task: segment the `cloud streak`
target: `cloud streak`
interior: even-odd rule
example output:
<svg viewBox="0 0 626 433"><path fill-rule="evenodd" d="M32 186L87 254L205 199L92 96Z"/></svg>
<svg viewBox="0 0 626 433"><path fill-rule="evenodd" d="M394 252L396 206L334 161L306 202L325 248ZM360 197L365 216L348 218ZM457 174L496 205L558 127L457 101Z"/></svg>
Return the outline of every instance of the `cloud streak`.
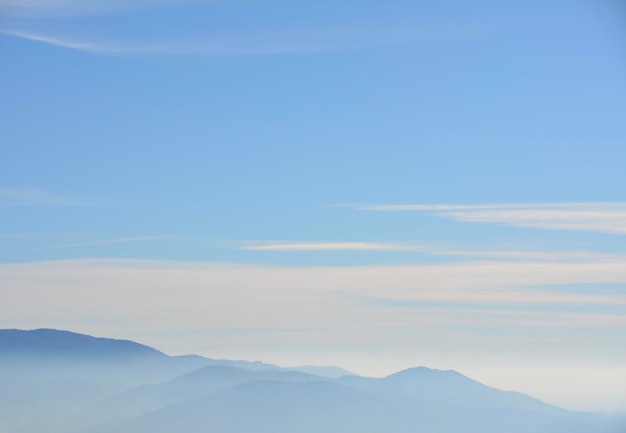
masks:
<svg viewBox="0 0 626 433"><path fill-rule="evenodd" d="M521 250L459 249L443 248L439 246L406 242L341 242L274 242L268 241L242 246L237 249L245 251L274 252L320 252L329 251L382 252L393 252L416 253L439 256L461 257L467 259L476 259L537 262L567 262L571 263L586 262L606 262L626 260L626 255L585 251L555 251Z"/></svg>
<svg viewBox="0 0 626 433"><path fill-rule="evenodd" d="M498 259L513 261L521 261L542 262L546 261L553 262L568 262L572 263L581 262L606 262L626 260L626 255L583 251L551 251L497 250L433 250L430 254L454 256L469 258Z"/></svg>
<svg viewBox="0 0 626 433"><path fill-rule="evenodd" d="M188 327L252 327L290 329L318 327L321 322L331 327L357 330L363 326L416 326L435 319L431 324L480 324L507 325L506 306L528 306L528 326L532 326L532 315L545 313L533 311L532 305L560 305L563 313L569 313L567 305L626 305L626 294L598 294L591 287L586 293L545 290L543 286L626 282L626 259L620 261L599 263L461 262L433 265L330 267L289 267L236 264L118 260L84 260L0 265L0 282L9 289L0 308L0 317L7 319L48 317L67 318L105 317L129 320L148 320L152 317L183 321ZM366 300L386 299L405 302L425 315L408 312L399 316L397 308L367 303ZM486 305L499 306L503 313L494 323L482 315L470 313L473 309L480 310ZM443 314L448 302L455 311L460 303L466 304L467 318L461 321L456 314ZM588 318L579 322L567 321L566 326L590 327ZM430 314L432 302L439 302L440 315ZM602 325L604 314L594 313L596 327ZM558 316L554 316L551 323L558 324ZM626 328L626 315L621 323Z"/></svg>
<svg viewBox="0 0 626 433"><path fill-rule="evenodd" d="M626 234L626 203L542 203L536 204L451 205L447 204L423 205L381 205L360 207L361 210L374 211L417 211L458 221L477 223L487 223L507 225L517 227L556 230L585 231L618 234Z"/></svg>
<svg viewBox="0 0 626 433"><path fill-rule="evenodd" d="M296 242L292 243L282 243L244 246L240 248L241 250L258 251L338 251L411 251L410 247L404 245L391 243L354 242L319 242L301 243Z"/></svg>
<svg viewBox="0 0 626 433"><path fill-rule="evenodd" d="M408 17L405 9L390 8L389 16L380 17L377 8L370 10L366 4L352 13L333 17L337 10L326 5L320 9L308 5L295 9L277 4L248 4L244 13L232 4L192 1L175 2L171 0L153 2L143 1L99 1L93 2L28 0L10 2L8 9L40 17L36 19L24 18L6 22L0 32L4 34L61 47L99 54L131 55L264 55L330 52L385 48L391 46L465 42L469 39L489 37L501 33L505 27L488 22L475 23L453 21L447 16L426 17L421 13L411 12ZM167 14L155 11L131 17L137 25L129 30L122 21L122 31L113 31L119 24L114 17L100 17L84 27L79 18L55 20L55 15L98 14L122 10L162 7L167 5L177 6L177 14ZM198 21L197 16L206 16L206 20ZM282 17L281 24L276 24L276 17Z"/></svg>
<svg viewBox="0 0 626 433"><path fill-rule="evenodd" d="M0 188L0 206L21 206L44 207L124 207L135 206L138 204L128 203L100 202L73 198L57 194L52 192L37 188L6 188Z"/></svg>
<svg viewBox="0 0 626 433"><path fill-rule="evenodd" d="M115 13L148 9L189 3L193 3L193 0L90 0L86 1L76 0L5 0L2 5L6 12L17 15L32 16L63 16L86 15L109 13Z"/></svg>
<svg viewBox="0 0 626 433"><path fill-rule="evenodd" d="M81 248L86 247L110 245L154 241L163 241L176 240L177 238L170 236L139 236L135 237L116 238L100 240L52 245L39 247L25 248L13 250L10 252L23 251L43 251L63 249Z"/></svg>
<svg viewBox="0 0 626 433"><path fill-rule="evenodd" d="M33 32L4 29L0 33L6 35L48 44L64 48L104 55L269 55L311 53L352 50L361 47L360 43L310 38L302 38L302 35L288 33L277 35L253 35L236 37L228 36L201 36L193 38L172 38L168 40L156 40L144 41L131 39L127 40L90 40L86 38L55 36L45 35Z"/></svg>
<svg viewBox="0 0 626 433"><path fill-rule="evenodd" d="M97 54L121 54L115 48L108 47L90 42L82 42L74 40L45 36L31 33L7 30L0 30L0 34L6 35L48 44L60 47Z"/></svg>
<svg viewBox="0 0 626 433"><path fill-rule="evenodd" d="M40 189L30 188L0 188L0 206L82 206L87 205L86 203L71 199L55 194Z"/></svg>

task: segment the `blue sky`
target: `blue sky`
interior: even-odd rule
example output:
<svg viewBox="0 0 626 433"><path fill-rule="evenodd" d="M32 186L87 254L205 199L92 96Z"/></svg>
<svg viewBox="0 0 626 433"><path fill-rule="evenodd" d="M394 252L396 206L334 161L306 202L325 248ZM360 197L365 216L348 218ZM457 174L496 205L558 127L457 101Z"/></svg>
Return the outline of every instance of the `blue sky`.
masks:
<svg viewBox="0 0 626 433"><path fill-rule="evenodd" d="M523 390L569 407L611 410L626 406L626 241L626 71L624 5L617 1L568 0L508 2L414 1L139 1L9 0L0 10L1 149L0 170L0 279L4 298L0 323L4 327L59 327L100 335L137 339L173 353L199 351L208 356L258 358L283 364L309 362L336 364L372 375L419 364L464 370L492 384ZM591 374L604 379L582 384Z"/></svg>

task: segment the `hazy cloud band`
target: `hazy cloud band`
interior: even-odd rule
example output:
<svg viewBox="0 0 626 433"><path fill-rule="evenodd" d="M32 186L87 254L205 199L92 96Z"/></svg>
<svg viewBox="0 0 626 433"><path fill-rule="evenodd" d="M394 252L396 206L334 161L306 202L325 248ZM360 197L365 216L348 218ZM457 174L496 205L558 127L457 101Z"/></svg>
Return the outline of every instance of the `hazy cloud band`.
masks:
<svg viewBox="0 0 626 433"><path fill-rule="evenodd" d="M438 204L432 205L386 205L364 206L359 209L370 211L417 211L424 212L437 216L465 222L502 224L518 227L558 230L586 231L619 234L626 234L626 203L549 203L545 204L523 204L463 205Z"/></svg>

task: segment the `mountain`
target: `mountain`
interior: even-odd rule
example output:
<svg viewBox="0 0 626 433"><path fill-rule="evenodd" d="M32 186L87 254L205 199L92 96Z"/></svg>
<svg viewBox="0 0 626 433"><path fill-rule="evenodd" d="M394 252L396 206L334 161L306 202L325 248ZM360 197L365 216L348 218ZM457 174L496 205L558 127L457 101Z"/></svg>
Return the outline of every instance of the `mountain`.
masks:
<svg viewBox="0 0 626 433"><path fill-rule="evenodd" d="M454 371L442 371L421 367L409 369L381 378L360 377L335 367L298 367L288 369L260 362L216 360L193 355L172 357L152 348L131 341L97 338L65 331L43 329L31 331L0 330L0 433L202 433L315 433L324 431L342 433L472 433L626 433L626 420L563 410L523 394L493 389Z"/></svg>
<svg viewBox="0 0 626 433"><path fill-rule="evenodd" d="M252 370L224 365L211 365L181 376L163 383L144 385L110 397L101 401L79 414L73 421L75 430L78 426L87 426L115 418L134 416L164 408L171 405L182 404L248 382L265 380L287 382L304 382L318 380L319 377L300 372L280 369Z"/></svg>
<svg viewBox="0 0 626 433"><path fill-rule="evenodd" d="M203 363L196 358L182 359L172 358L157 350L131 341L100 338L64 331L45 329L27 331L10 329L0 331L0 426L11 433L52 432L60 422L82 408L88 407L106 396L148 382L160 382L201 367Z"/></svg>
<svg viewBox="0 0 626 433"><path fill-rule="evenodd" d="M337 367L331 366L299 366L297 367L290 367L287 369L291 370L298 371L315 375L322 377L333 378L338 378L344 376L352 376L356 373Z"/></svg>
<svg viewBox="0 0 626 433"><path fill-rule="evenodd" d="M32 360L38 362L56 360L67 360L76 361L95 360L99 361L108 360L160 359L168 357L163 353L150 347L127 340L117 340L105 338L98 338L73 332L50 329L39 329L30 331L13 329L0 330L0 359L16 359L22 362Z"/></svg>
<svg viewBox="0 0 626 433"><path fill-rule="evenodd" d="M568 412L520 393L503 391L486 386L453 370L444 371L422 367L418 367L401 371L380 379L349 376L338 379L340 383L378 394L413 405L428 404L435 402L474 408L502 409L513 408L557 414L563 414Z"/></svg>
<svg viewBox="0 0 626 433"><path fill-rule="evenodd" d="M109 396L149 383L160 383L208 365L219 365L220 361L194 356L169 356L153 348L132 341L101 338L65 331L51 329L23 330L9 329L0 331L0 432L19 433L37 433L54 431L70 417ZM244 361L222 361L259 369L263 369L265 365L261 363L248 363ZM268 364L266 368L279 368Z"/></svg>
<svg viewBox="0 0 626 433"><path fill-rule="evenodd" d="M131 341L97 337L66 331L50 329L22 330L8 329L0 331L0 433L31 433L54 432L94 405L111 397L142 386L165 383L175 378L207 366L234 366L245 371L283 370L277 366L256 361L216 360L195 355L169 356L153 348ZM111 419L111 414L101 414L102 419ZM163 407L160 403L153 408Z"/></svg>
<svg viewBox="0 0 626 433"><path fill-rule="evenodd" d="M210 432L233 433L237 432L274 433L290 432L307 433L332 432L352 433L368 431L405 432L396 421L400 419L398 410L379 398L334 383L318 382L291 383L276 381L252 381L183 405L175 405L149 414L104 425L85 431L89 433L148 433L173 433L179 431L190 433L203 433Z"/></svg>
<svg viewBox="0 0 626 433"><path fill-rule="evenodd" d="M326 380L313 380L292 382L275 380L253 380L210 394L204 397L173 405L137 416L122 418L83 430L79 433L173 433L179 431L190 433L218 432L225 433L315 433L320 432L367 433L466 433L470 432L493 433L624 433L606 424L602 417L568 412L553 407L549 410L532 410L511 405L494 409L487 404L477 407L439 401L423 401L419 404L404 402L376 393ZM438 371L427 380L437 381ZM422 377L429 372L422 371Z"/></svg>

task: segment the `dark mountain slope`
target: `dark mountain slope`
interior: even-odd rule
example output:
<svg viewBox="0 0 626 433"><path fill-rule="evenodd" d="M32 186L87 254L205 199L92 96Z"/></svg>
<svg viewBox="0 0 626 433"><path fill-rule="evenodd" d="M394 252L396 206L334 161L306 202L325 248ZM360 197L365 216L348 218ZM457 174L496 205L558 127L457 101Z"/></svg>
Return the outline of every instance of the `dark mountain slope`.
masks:
<svg viewBox="0 0 626 433"><path fill-rule="evenodd" d="M277 380L285 382L303 382L323 379L316 376L294 371L273 369L259 371L255 371L228 366L215 365L202 368L169 381L160 384L144 385L108 398L80 413L72 422L77 426L86 426L120 417L134 416L157 410L171 405L178 404L201 398L216 392L227 389L246 382L258 380Z"/></svg>
<svg viewBox="0 0 626 433"><path fill-rule="evenodd" d="M444 371L422 367L417 367L398 372L383 378L371 378L355 376L347 376L336 379L339 383L385 396L392 399L412 405L439 402L447 404L476 408L504 409L508 407L518 409L525 409L565 415L567 411L520 393L503 391L484 385L453 370Z"/></svg>
<svg viewBox="0 0 626 433"><path fill-rule="evenodd" d="M50 329L24 330L9 329L0 331L0 428L11 433L41 433L54 432L91 406L106 398L143 385L161 383L209 365L230 365L256 371L283 371L279 366L259 362L215 360L193 355L171 357L155 349L132 341L101 338L65 331ZM143 403L147 410L152 410L180 401L185 401L205 395L222 387L203 387L196 384L181 392L165 398L157 393L148 400L137 399L129 408L141 408ZM110 419L111 415L102 413L99 419ZM182 396L187 390L191 395ZM128 412L135 414L139 409Z"/></svg>
<svg viewBox="0 0 626 433"><path fill-rule="evenodd" d="M326 432L349 433L469 433L473 432L488 433L624 433L610 427L602 418L575 414L564 411L560 414L511 407L496 409L470 407L436 401L424 401L418 405L387 398L370 391L360 390L330 382L316 382L293 383L270 381L254 381L242 384L201 399L172 406L147 414L120 420L81 431L81 433L175 433L182 431L189 433L219 432L224 433L311 433Z"/></svg>
<svg viewBox="0 0 626 433"><path fill-rule="evenodd" d="M0 330L0 358L12 358L27 362L34 359L38 362L45 360L68 360L77 361L96 360L100 361L107 360L160 359L168 358L165 354L153 348L127 340L117 340L105 338L98 338L82 334L51 329L23 330Z"/></svg>
<svg viewBox="0 0 626 433"><path fill-rule="evenodd" d="M321 382L291 383L271 381L258 381L246 383L206 398L182 405L173 406L150 414L105 425L87 431L91 433L171 433L177 432L196 433L216 432L225 433L285 433L289 432L306 433L333 432L341 433L374 432L380 431L402 433L411 431L401 426L397 421L403 418L402 412L378 398L335 384Z"/></svg>
<svg viewBox="0 0 626 433"><path fill-rule="evenodd" d="M206 359L198 357L170 357L160 351L132 341L93 337L66 331L40 329L27 331L26 330L0 330L0 418L10 433L38 433L55 431L57 425L68 417L109 395L147 383L161 382L206 365Z"/></svg>
<svg viewBox="0 0 626 433"><path fill-rule="evenodd" d="M530 410L562 415L566 415L566 411L521 393L504 391L486 386L453 370L442 371L423 367L419 367L402 371L386 377L378 381L376 388L382 391L395 394L415 403L422 401L441 401L449 404L477 408L503 409L512 408L519 410Z"/></svg>

